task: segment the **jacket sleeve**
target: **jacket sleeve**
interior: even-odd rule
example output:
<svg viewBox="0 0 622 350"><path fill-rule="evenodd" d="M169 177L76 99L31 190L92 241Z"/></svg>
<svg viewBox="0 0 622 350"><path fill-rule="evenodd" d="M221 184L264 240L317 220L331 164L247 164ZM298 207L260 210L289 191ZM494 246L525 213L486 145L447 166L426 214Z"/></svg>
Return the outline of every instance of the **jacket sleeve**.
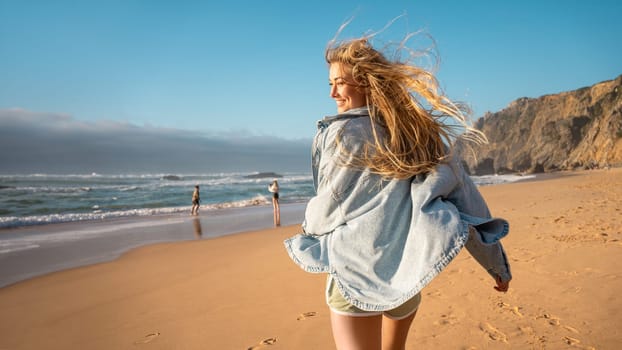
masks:
<svg viewBox="0 0 622 350"><path fill-rule="evenodd" d="M512 277L508 260L502 245L500 241L488 243L485 240L485 236L481 233L473 226L469 226L469 238L466 244L466 247L469 252L482 267L495 279L498 275L503 283L510 281Z"/></svg>
<svg viewBox="0 0 622 350"><path fill-rule="evenodd" d="M472 180L457 161L454 161L453 166L454 171L461 175L457 176L462 179L461 184L454 202L461 213L462 219L469 224L469 238L465 246L469 252L474 258L493 278L500 277L504 283L512 279L509 262L500 240L508 234L509 230L509 224L506 220L499 218L492 218L490 212L484 199Z"/></svg>

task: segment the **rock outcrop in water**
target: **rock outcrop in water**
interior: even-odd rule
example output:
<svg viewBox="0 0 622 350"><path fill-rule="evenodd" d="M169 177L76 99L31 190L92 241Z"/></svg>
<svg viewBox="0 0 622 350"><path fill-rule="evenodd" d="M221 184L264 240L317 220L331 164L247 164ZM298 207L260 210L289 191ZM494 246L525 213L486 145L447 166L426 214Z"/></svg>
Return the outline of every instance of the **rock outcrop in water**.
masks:
<svg viewBox="0 0 622 350"><path fill-rule="evenodd" d="M283 176L273 172L259 172L261 173L252 174L244 176L246 178L252 179L271 178L282 178Z"/></svg>
<svg viewBox="0 0 622 350"><path fill-rule="evenodd" d="M490 143L483 145L459 145L458 150L465 163L466 167L471 174L483 175L497 173L536 173L622 165L622 75L614 80L606 81L587 87L572 91L532 98L521 98L514 101L506 108L496 113L488 113L475 122L475 127L484 132Z"/></svg>
<svg viewBox="0 0 622 350"><path fill-rule="evenodd" d="M175 175L166 175L162 177L162 179L172 181L179 181L183 179L179 176Z"/></svg>

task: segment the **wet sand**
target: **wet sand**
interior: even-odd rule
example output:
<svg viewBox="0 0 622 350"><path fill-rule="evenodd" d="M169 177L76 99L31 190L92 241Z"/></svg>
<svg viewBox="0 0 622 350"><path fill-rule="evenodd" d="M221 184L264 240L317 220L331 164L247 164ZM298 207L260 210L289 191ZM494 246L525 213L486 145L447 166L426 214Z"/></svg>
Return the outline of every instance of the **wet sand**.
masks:
<svg viewBox="0 0 622 350"><path fill-rule="evenodd" d="M209 239L233 233L245 232L254 229L268 228L273 226L272 205L215 210L202 210L197 217L183 214L123 218L97 221L88 221L30 226L13 229L0 229L0 288L24 280L51 272L113 260L129 250L149 244L200 239ZM281 204L281 209L284 226L301 222L304 216L304 203Z"/></svg>

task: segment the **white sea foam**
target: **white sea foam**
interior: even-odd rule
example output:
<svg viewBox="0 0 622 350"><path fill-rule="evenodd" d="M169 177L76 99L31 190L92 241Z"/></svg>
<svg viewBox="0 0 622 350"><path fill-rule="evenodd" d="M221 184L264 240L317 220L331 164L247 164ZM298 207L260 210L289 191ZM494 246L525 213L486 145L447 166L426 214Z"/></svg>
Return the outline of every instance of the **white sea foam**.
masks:
<svg viewBox="0 0 622 350"><path fill-rule="evenodd" d="M147 208L118 211L112 211L106 212L101 210L99 205L92 206L93 211L88 213L74 213L43 215L36 215L19 217L15 216L0 217L0 228L7 228L45 224L98 220L128 217L147 216L173 214L189 212L191 206L177 207L153 208ZM229 208L240 208L252 206L266 205L272 202L264 195L258 194L250 199L212 204L201 205L201 210L213 210Z"/></svg>
<svg viewBox="0 0 622 350"><path fill-rule="evenodd" d="M30 244L19 241L20 242L0 242L0 254L4 254L13 252L22 251L39 248L41 246L37 244Z"/></svg>
<svg viewBox="0 0 622 350"><path fill-rule="evenodd" d="M158 215L173 214L189 211L191 207L154 208L148 208L120 211L80 213L55 214L47 215L38 215L19 217L14 216L0 217L0 228L7 228L34 225L83 221L92 220L99 220L115 218Z"/></svg>
<svg viewBox="0 0 622 350"><path fill-rule="evenodd" d="M536 177L536 175L524 175L508 174L503 175L493 175L473 176L472 178L475 183L479 185L493 185L498 184L515 182L523 180L532 179Z"/></svg>

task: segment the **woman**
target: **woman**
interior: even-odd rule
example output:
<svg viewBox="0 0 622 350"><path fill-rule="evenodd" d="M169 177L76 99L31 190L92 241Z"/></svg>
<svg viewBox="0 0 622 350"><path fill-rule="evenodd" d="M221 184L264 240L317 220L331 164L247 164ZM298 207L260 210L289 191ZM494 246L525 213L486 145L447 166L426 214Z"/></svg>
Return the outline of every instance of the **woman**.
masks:
<svg viewBox="0 0 622 350"><path fill-rule="evenodd" d="M272 194L273 213L274 225L276 226L280 226L280 217L279 196L279 186L277 180L273 180L273 182L269 185L268 189Z"/></svg>
<svg viewBox="0 0 622 350"><path fill-rule="evenodd" d="M440 92L433 74L416 66L389 59L369 43L367 37L329 45L326 52L329 74L330 96L335 100L338 114L319 121L312 151L312 165L316 194L307 205L302 233L285 241L289 256L307 272L327 273L326 300L331 312L333 336L338 349L403 349L420 301L420 292L465 246L493 278L499 291L507 291L511 277L508 263L499 240L508 233L506 220L492 218L482 197L458 161L452 157L450 145L459 135L459 127L470 131L460 137L482 140L483 136L466 125L462 107L453 103ZM453 119L453 123L442 123L446 119Z"/></svg>
<svg viewBox="0 0 622 350"><path fill-rule="evenodd" d="M192 196L192 200L191 215L195 216L199 214L198 213L200 205L200 198L199 185L195 185L195 187Z"/></svg>

